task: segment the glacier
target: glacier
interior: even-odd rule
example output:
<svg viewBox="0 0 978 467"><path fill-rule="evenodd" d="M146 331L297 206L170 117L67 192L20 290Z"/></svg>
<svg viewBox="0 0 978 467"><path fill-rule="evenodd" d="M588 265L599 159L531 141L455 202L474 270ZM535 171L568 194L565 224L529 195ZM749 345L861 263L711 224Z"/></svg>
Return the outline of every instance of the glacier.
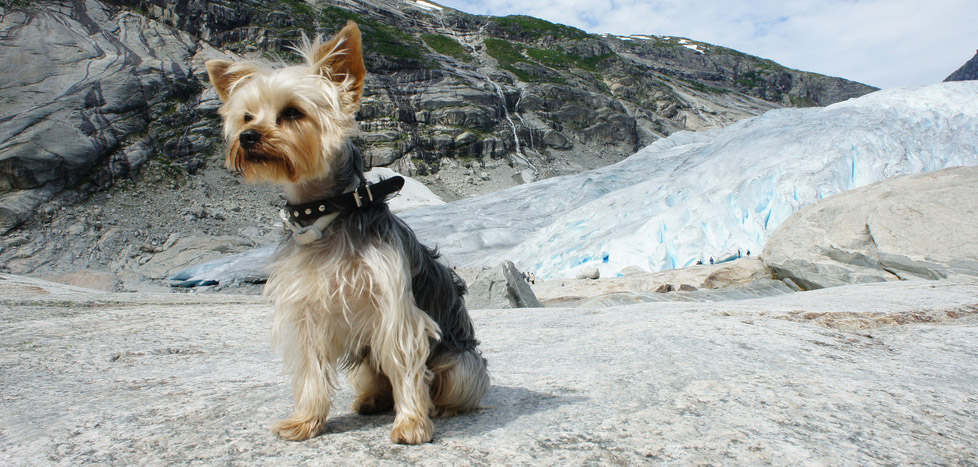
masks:
<svg viewBox="0 0 978 467"><path fill-rule="evenodd" d="M522 270L535 272L538 278L574 277L581 268L597 267L603 277L619 275L628 265L651 271L686 267L700 261L727 261L749 251L759 253L771 233L793 212L822 198L892 177L978 163L978 81L966 81L884 90L822 108L779 109L711 131L675 133L652 144L619 163L583 173L547 179L472 198L410 210L399 214L415 231L422 242L438 247L450 265L473 268L495 265L508 258ZM257 258L246 253L240 259L197 266L188 283L231 280L235 269L254 270Z"/></svg>
<svg viewBox="0 0 978 467"><path fill-rule="evenodd" d="M629 265L652 271L685 267L712 258L721 262L751 251L759 253L770 234L794 211L825 197L892 177L978 163L978 82L968 81L884 90L822 108L780 109L712 131L677 133L656 142L619 163L584 173L549 179L474 198L402 213L422 241L437 245L449 262L462 267L483 267L510 258L521 270L534 271L539 278L572 277L582 268L597 266L603 276L613 276Z"/></svg>

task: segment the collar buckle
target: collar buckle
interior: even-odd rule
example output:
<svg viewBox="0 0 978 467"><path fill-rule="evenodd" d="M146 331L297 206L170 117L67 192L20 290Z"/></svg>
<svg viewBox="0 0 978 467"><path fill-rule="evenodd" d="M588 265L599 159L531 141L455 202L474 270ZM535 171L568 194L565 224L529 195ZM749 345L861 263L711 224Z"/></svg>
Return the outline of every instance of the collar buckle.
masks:
<svg viewBox="0 0 978 467"><path fill-rule="evenodd" d="M360 192L361 188L365 190L368 198L368 202L372 203L374 200L374 198L369 184L365 184L358 188L352 192L357 208L363 208L363 198Z"/></svg>

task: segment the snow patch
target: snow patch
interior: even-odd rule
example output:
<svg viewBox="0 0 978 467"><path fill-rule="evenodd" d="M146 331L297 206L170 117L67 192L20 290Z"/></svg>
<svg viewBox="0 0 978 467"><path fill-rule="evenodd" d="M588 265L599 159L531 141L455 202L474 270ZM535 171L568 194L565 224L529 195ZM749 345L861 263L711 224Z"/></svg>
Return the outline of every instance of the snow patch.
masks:
<svg viewBox="0 0 978 467"><path fill-rule="evenodd" d="M699 45L692 43L686 39L679 39L678 42L682 46L695 51L701 54L705 54L705 50L700 47Z"/></svg>
<svg viewBox="0 0 978 467"><path fill-rule="evenodd" d="M413 1L409 0L406 0L406 3L425 10L430 11L440 11L444 9L444 8L438 5L422 0L417 0Z"/></svg>

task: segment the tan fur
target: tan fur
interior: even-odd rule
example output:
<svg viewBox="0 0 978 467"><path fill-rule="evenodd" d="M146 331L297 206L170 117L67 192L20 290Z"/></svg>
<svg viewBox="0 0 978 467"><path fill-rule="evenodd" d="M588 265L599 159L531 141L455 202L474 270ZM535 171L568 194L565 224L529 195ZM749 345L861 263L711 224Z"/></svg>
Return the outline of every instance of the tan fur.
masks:
<svg viewBox="0 0 978 467"><path fill-rule="evenodd" d="M489 385L484 361L474 350L453 356L440 356L429 363L430 343L440 338L440 327L416 303L412 292L411 273L403 246L390 239L363 240L356 249L344 230L331 225L320 241L304 246L288 241L282 245L264 290L274 301L273 341L282 349L286 370L291 376L295 407L292 416L275 424L271 430L286 440L305 440L320 433L331 409L333 393L338 384L338 368L342 361L352 366L349 378L358 395L353 408L360 413L374 413L394 408L396 412L391 438L395 443L416 444L431 441L435 429L429 415L457 413L475 409ZM291 204L303 203L336 191L333 171L342 152L340 147L358 131L354 118L362 96L364 76L360 32L352 21L329 42L304 40L298 51L307 59L304 65L274 68L266 64L213 60L206 63L211 81L224 104L219 108L228 145L226 165L248 179L281 183ZM241 134L246 131L257 132L261 140L241 142Z"/></svg>

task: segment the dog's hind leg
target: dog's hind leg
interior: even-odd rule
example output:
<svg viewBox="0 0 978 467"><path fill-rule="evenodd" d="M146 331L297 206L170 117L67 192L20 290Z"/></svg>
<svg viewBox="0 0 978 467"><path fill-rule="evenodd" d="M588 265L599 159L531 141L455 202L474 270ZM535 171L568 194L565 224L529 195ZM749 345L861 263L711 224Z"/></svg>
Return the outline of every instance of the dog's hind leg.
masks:
<svg viewBox="0 0 978 467"><path fill-rule="evenodd" d="M490 385L490 380L485 359L473 348L465 352L441 355L433 359L429 366L434 375L432 386L432 401L435 408L434 416L449 416L461 413L469 412L478 408Z"/></svg>
<svg viewBox="0 0 978 467"><path fill-rule="evenodd" d="M354 411L362 415L376 414L390 410L394 407L394 402L391 381L377 369L372 357L368 355L364 360L354 367L348 376L352 386L356 389L357 396L352 407Z"/></svg>

